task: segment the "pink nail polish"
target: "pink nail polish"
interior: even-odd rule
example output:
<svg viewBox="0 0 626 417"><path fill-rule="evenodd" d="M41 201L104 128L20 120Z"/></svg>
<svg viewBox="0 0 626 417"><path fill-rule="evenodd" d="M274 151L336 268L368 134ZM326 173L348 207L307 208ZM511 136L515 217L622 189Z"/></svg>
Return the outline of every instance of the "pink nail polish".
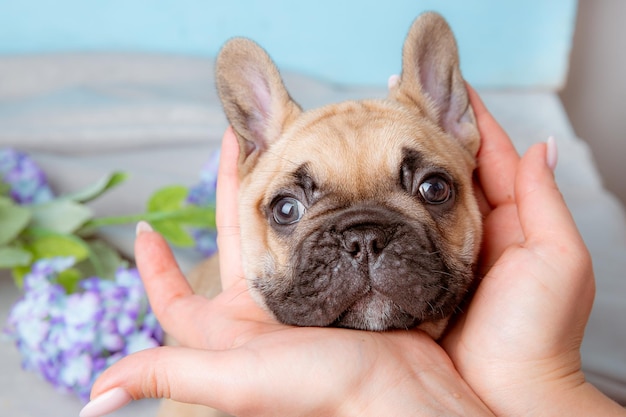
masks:
<svg viewBox="0 0 626 417"><path fill-rule="evenodd" d="M397 86L400 80L400 76L396 74L394 74L390 76L388 80L388 89L390 90Z"/></svg>
<svg viewBox="0 0 626 417"><path fill-rule="evenodd" d="M146 232L151 232L154 230L153 229L149 223L145 221L139 221L136 226L136 236L139 236L141 233Z"/></svg>
<svg viewBox="0 0 626 417"><path fill-rule="evenodd" d="M551 135L547 140L546 145L547 143L546 156L546 162L549 168L553 171L556 169L558 158L558 150L555 138Z"/></svg>
<svg viewBox="0 0 626 417"><path fill-rule="evenodd" d="M123 407L132 401L132 398L128 392L122 388L117 387L105 392L88 403L84 406L79 415L79 417L100 417L117 410Z"/></svg>

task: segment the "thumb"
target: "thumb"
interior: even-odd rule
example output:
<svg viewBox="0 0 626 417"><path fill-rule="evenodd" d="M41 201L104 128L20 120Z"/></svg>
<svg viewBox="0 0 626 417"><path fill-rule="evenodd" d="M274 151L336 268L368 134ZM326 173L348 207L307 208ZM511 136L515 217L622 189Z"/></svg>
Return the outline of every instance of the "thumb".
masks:
<svg viewBox="0 0 626 417"><path fill-rule="evenodd" d="M238 164L239 148L235 134L232 128L227 128L223 138L220 156L220 161L216 194L217 202L216 215L220 264L220 279L224 289L230 288L242 279L240 240L238 210L238 195L239 185Z"/></svg>
<svg viewBox="0 0 626 417"><path fill-rule="evenodd" d="M98 379L92 389L90 402L81 410L80 417L99 417L110 413L123 407L132 401L147 398L167 398L180 402L204 405L219 409L232 408L241 394L241 386L235 387L234 378L228 378L228 375L233 375L233 370L241 366L241 357L233 362L234 355L227 351L215 351L201 350L179 347L159 347L138 352L122 359L106 370Z"/></svg>
<svg viewBox="0 0 626 417"><path fill-rule="evenodd" d="M573 221L555 181L549 154L557 151L550 152L550 148L556 146L554 140L547 143L539 143L532 146L521 159L517 172L515 182L515 193L518 204L518 213L526 240L538 239L537 241L545 240L550 235L555 234L562 235L565 231L568 235L577 234ZM555 160L552 164L556 164Z"/></svg>
<svg viewBox="0 0 626 417"><path fill-rule="evenodd" d="M193 292L180 269L169 246L163 237L158 233L153 231L152 227L147 222L139 222L137 226L137 236L135 242L135 254L136 262L152 307L159 320L164 327L174 327L168 325L166 311L177 300L190 296Z"/></svg>
<svg viewBox="0 0 626 417"><path fill-rule="evenodd" d="M520 222L525 238L525 246L554 264L560 264L564 267L571 265L571 259L578 259L586 263L588 252L571 214L555 181L550 162L550 147L555 146L553 141L546 144L537 144L530 148L521 160L516 179L515 190ZM573 270L580 270L580 265L576 265ZM572 256L563 256L567 254Z"/></svg>
<svg viewBox="0 0 626 417"><path fill-rule="evenodd" d="M516 181L516 196L520 221L525 238L524 246L538 258L550 273L537 274L537 278L545 289L558 296L558 301L552 304L554 310L550 315L560 329L572 331L565 323L576 321L578 325L577 331L581 334L590 312L595 292L595 285L591 257L572 216L556 184L549 160L550 146L555 146L549 142L547 146L541 143L530 148L521 160Z"/></svg>
<svg viewBox="0 0 626 417"><path fill-rule="evenodd" d="M137 264L151 307L163 329L180 343L185 345L198 346L204 342L203 333L205 323L196 318L206 316L207 302L206 298L194 295L193 291L177 264L173 254L164 238L158 233L153 231L149 224L141 221L137 226L137 235L135 243L135 255ZM186 323L182 327L181 323Z"/></svg>

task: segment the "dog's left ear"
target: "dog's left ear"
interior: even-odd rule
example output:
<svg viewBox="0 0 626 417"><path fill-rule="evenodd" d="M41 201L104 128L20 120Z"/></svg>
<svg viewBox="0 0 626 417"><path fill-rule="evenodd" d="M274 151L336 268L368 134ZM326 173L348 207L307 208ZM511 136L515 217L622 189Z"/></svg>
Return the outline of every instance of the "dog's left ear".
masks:
<svg viewBox="0 0 626 417"><path fill-rule="evenodd" d="M473 155L477 154L480 143L480 138L472 108L470 104L466 87L460 70L457 46L453 33L444 18L436 13L430 12L421 15L414 21L404 44L402 58L402 71L399 81L390 87L390 98L394 99L413 107L417 106L421 114L436 122L441 128L454 137Z"/></svg>
<svg viewBox="0 0 626 417"><path fill-rule="evenodd" d="M285 88L278 70L266 52L256 42L243 38L233 38L225 44L217 57L216 66L216 85L226 116L238 139L240 149L239 158L239 175L244 176L252 169L263 152L276 140L280 137L285 129L301 113L301 109L291 98Z"/></svg>

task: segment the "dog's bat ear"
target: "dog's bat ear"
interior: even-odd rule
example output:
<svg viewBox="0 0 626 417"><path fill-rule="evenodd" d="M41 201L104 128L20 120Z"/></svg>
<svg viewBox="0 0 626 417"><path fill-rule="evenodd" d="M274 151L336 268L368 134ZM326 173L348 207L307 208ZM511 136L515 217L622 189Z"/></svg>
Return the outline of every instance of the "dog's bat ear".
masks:
<svg viewBox="0 0 626 417"><path fill-rule="evenodd" d="M227 42L219 53L216 62L216 85L227 119L233 128L238 139L240 148L239 165L240 175L244 175L253 167L261 153L275 140L279 137L288 124L301 113L301 109L291 98L285 88L278 70L266 52L256 42L243 38L234 38Z"/></svg>
<svg viewBox="0 0 626 417"><path fill-rule="evenodd" d="M413 107L417 106L420 113L431 118L443 129L461 142L472 155L476 155L480 144L480 137L464 80L460 71L458 51L454 35L444 18L436 13L431 12L420 15L414 22L410 29L403 48L402 59L402 72L399 80L390 87L390 97Z"/></svg>

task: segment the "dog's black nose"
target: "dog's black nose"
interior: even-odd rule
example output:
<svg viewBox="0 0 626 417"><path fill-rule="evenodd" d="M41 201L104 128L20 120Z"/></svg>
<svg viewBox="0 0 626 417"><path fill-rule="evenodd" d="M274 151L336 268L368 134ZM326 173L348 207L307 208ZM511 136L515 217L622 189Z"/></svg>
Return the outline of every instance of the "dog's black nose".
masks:
<svg viewBox="0 0 626 417"><path fill-rule="evenodd" d="M375 261L380 255L388 243L388 237L384 230L377 226L366 226L365 225L351 228L343 232L343 248L355 259L360 262L368 261L369 262Z"/></svg>

